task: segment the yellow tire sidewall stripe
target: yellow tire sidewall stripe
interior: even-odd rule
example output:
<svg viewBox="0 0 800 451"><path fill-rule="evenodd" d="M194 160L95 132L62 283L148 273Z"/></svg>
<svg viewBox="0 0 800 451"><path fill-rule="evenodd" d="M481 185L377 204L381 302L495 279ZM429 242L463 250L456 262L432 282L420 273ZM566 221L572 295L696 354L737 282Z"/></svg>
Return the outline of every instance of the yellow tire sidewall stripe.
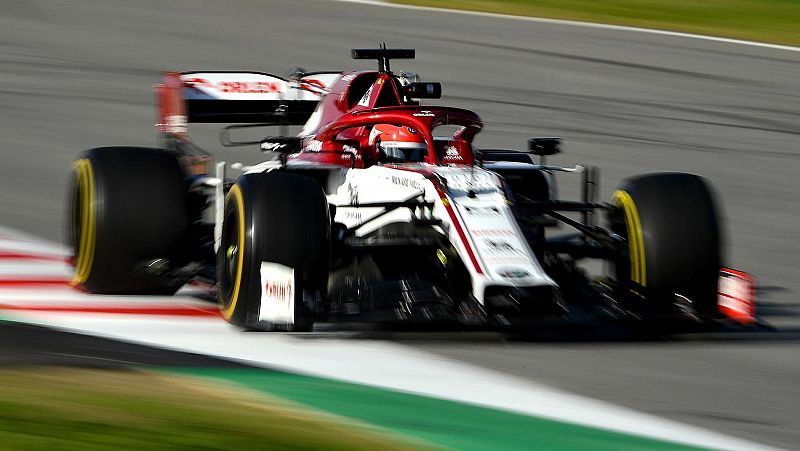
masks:
<svg viewBox="0 0 800 451"><path fill-rule="evenodd" d="M230 320L234 314L238 300L242 279L245 236L245 218L243 196L241 190L237 184L231 187L226 199L226 206L230 201L235 202L238 219L239 232L238 235L238 245L237 266L233 292L230 301L226 307L220 305L221 313L226 320ZM220 249L223 253L227 250Z"/></svg>
<svg viewBox="0 0 800 451"><path fill-rule="evenodd" d="M76 252L75 272L70 283L72 286L79 285L86 282L90 275L93 263L96 243L96 204L94 176L90 160L82 158L74 163L76 189L80 194L80 198L75 200L81 204L81 223Z"/></svg>
<svg viewBox="0 0 800 451"><path fill-rule="evenodd" d="M643 286L646 286L646 270L645 251L641 223L635 203L629 193L623 190L616 190L612 197L612 203L617 206L622 208L624 212L628 236L629 251L631 263L631 280Z"/></svg>

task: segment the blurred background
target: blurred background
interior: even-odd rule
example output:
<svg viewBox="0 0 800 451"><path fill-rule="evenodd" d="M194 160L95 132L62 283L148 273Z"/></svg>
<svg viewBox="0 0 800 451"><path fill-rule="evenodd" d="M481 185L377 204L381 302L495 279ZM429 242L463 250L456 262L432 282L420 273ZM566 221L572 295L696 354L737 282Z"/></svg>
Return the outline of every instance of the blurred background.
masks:
<svg viewBox="0 0 800 451"><path fill-rule="evenodd" d="M645 172L686 171L706 176L716 188L723 204L728 250L725 263L756 275L763 318L785 333L779 338L646 344L544 344L443 341L413 341L405 346L689 423L788 448L799 443L796 379L800 374L800 354L796 350L800 319L798 267L800 263L800 148L798 144L800 109L800 50L746 45L617 29L383 6L368 3L314 0L178 0L170 1L74 0L68 1L2 0L0 10L0 225L46 240L63 243L66 189L73 159L82 149L111 145L155 146L153 85L163 70L255 70L285 75L292 65L312 70L372 69L374 62L349 60L349 48L377 46L417 48L417 60L397 62L392 69L419 73L423 81L442 81L443 97L439 103L475 110L486 122L477 145L522 149L530 136L562 136L564 153L548 160L554 163L599 165L601 172L601 199L607 200L621 178ZM640 1L440 1L406 2L422 5L666 29L783 45L800 45L800 2L786 0ZM263 158L255 149L219 147L215 129L191 129L200 144L224 161L250 163ZM580 180L561 179L562 196L577 197Z"/></svg>

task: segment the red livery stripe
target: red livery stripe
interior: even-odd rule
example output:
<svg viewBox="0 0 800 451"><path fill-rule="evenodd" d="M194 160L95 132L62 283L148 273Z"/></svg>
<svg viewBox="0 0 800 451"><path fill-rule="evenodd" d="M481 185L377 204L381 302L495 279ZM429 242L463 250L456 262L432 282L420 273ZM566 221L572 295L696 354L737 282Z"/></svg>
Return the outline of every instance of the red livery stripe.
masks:
<svg viewBox="0 0 800 451"><path fill-rule="evenodd" d="M451 203L441 188L434 182L434 186L441 199L443 200L445 207L463 244L472 263L478 274L484 274L474 253L458 218L456 217L455 212Z"/></svg>
<svg viewBox="0 0 800 451"><path fill-rule="evenodd" d="M433 176L433 172L426 169L419 169L400 166L395 166L394 169L421 174L432 183L439 197L443 200L445 208L453 223L459 237L463 244L472 263L478 274L484 274L469 242L461 224L455 213L453 207L445 193Z"/></svg>
<svg viewBox="0 0 800 451"><path fill-rule="evenodd" d="M69 280L65 279L32 278L31 278L27 279L0 279L0 287L10 287L33 286L66 286L69 284Z"/></svg>
<svg viewBox="0 0 800 451"><path fill-rule="evenodd" d="M0 251L0 260L30 260L43 261L64 262L68 262L69 257L58 255L37 254L13 252L14 251Z"/></svg>
<svg viewBox="0 0 800 451"><path fill-rule="evenodd" d="M62 313L90 313L113 314L151 315L174 316L219 316L219 312L217 307L201 307L181 306L171 307L149 306L66 306L61 305L57 306L26 306L6 305L0 304L0 310L19 311L28 311Z"/></svg>

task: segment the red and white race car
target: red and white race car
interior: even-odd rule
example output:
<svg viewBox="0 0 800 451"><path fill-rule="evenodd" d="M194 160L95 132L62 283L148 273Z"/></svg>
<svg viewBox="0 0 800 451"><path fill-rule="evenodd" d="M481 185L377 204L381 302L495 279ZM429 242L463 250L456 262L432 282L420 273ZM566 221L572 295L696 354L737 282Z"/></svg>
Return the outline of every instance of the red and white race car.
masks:
<svg viewBox="0 0 800 451"><path fill-rule="evenodd" d="M256 72L166 72L157 87L161 149L122 147L88 149L75 164L70 226L75 268L74 284L94 293L170 294L191 280L203 280L215 286L222 316L235 325L258 330L310 330L314 323L346 320L447 322L518 327L591 310L611 319L689 319L700 322L728 317L743 323L754 322L753 283L749 275L722 267L719 216L712 191L704 178L684 173L647 174L625 180L607 204L596 201L597 170L592 167L560 167L545 164L545 157L561 151L559 138L530 138L527 151L474 148L473 139L483 126L480 117L467 109L422 105L420 100L441 97L441 85L390 70L390 60L414 57L414 49L353 49L353 58L378 60L378 71L306 73L298 69L288 79ZM227 167L188 140L188 123L225 123L221 143L256 147L274 157L254 166L230 165L242 174L233 179L226 178ZM554 193L556 172L579 174L583 188L581 200L557 200ZM245 142L233 138L242 128L280 127L284 135ZM578 264L586 258L607 261L605 274L590 274ZM289 126L301 126L299 133L288 136Z"/></svg>

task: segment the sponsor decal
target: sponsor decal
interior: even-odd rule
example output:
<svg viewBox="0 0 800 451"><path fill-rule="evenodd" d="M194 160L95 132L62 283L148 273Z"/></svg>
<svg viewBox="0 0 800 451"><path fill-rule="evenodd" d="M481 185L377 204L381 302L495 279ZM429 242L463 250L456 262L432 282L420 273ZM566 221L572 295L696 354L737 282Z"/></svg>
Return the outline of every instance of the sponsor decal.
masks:
<svg viewBox="0 0 800 451"><path fill-rule="evenodd" d="M260 267L261 285L261 303L259 311L259 320L275 323L279 323L294 324L294 304L295 300L294 269L280 264L268 262L262 262Z"/></svg>
<svg viewBox="0 0 800 451"><path fill-rule="evenodd" d="M262 151L268 151L277 152L283 149L288 146L284 143L272 142L264 142L260 145Z"/></svg>
<svg viewBox="0 0 800 451"><path fill-rule="evenodd" d="M446 255L442 249L437 249L436 255L440 262L443 266L447 266L448 262L448 259Z"/></svg>
<svg viewBox="0 0 800 451"><path fill-rule="evenodd" d="M445 150L445 154L444 158L446 159L453 160L464 160L457 148L453 146L448 146Z"/></svg>
<svg viewBox="0 0 800 451"><path fill-rule="evenodd" d="M513 230L509 229L477 229L475 230L471 230L470 232L473 236L480 237L511 237L516 236Z"/></svg>
<svg viewBox="0 0 800 451"><path fill-rule="evenodd" d="M186 133L188 129L187 120L186 116L180 115L172 115L166 117L166 131L169 133L174 133L178 134L182 133Z"/></svg>
<svg viewBox="0 0 800 451"><path fill-rule="evenodd" d="M348 184L348 186L347 186L350 202L350 204L354 205L358 204L359 197L358 192L358 190L356 186L352 184Z"/></svg>
<svg viewBox="0 0 800 451"><path fill-rule="evenodd" d="M312 139L310 139L306 144L305 150L307 151L316 152L320 152L322 148L322 142L318 140Z"/></svg>
<svg viewBox="0 0 800 451"><path fill-rule="evenodd" d="M495 257L490 256L488 257L484 256L484 260L491 265L499 264L516 265L531 265L531 260L526 257L521 255L522 256L517 256Z"/></svg>
<svg viewBox="0 0 800 451"><path fill-rule="evenodd" d="M301 88L308 90L315 93L318 89L324 89L327 87L322 81L315 79L307 78L302 80L300 84Z"/></svg>
<svg viewBox="0 0 800 451"><path fill-rule="evenodd" d="M472 207L462 206L463 209L466 215L475 218L497 218L501 217L501 211L496 207Z"/></svg>
<svg viewBox="0 0 800 451"><path fill-rule="evenodd" d="M435 115L431 111L425 110L423 110L412 114L412 116L419 117L434 117Z"/></svg>
<svg viewBox="0 0 800 451"><path fill-rule="evenodd" d="M472 171L454 173L442 175L447 182L448 188L452 190L466 191L470 189L481 191L494 191L498 190L498 186L495 180L488 174L482 171L477 171L473 173Z"/></svg>
<svg viewBox="0 0 800 451"><path fill-rule="evenodd" d="M499 276L506 279L524 279L532 275L526 270L521 268L513 267L505 267L499 269L496 271Z"/></svg>
<svg viewBox="0 0 800 451"><path fill-rule="evenodd" d="M524 255L523 251L508 241L501 239L487 239L482 242L484 243L483 250L490 256L501 256Z"/></svg>
<svg viewBox="0 0 800 451"><path fill-rule="evenodd" d="M392 175L390 179L391 183L397 185L405 187L409 187L415 189L422 189L419 181L415 179L411 179Z"/></svg>
<svg viewBox="0 0 800 451"><path fill-rule="evenodd" d="M278 82L262 81L220 81L215 83L206 79L200 78L193 78L184 80L184 84L188 86L215 90L223 93L242 94L275 93L280 93L282 90L282 83Z"/></svg>
<svg viewBox="0 0 800 451"><path fill-rule="evenodd" d="M382 132L377 128L373 127L370 133L368 140L369 145L373 145L376 137L380 135Z"/></svg>
<svg viewBox="0 0 800 451"><path fill-rule="evenodd" d="M353 221L360 224L363 220L362 214L360 210L356 208L342 208L342 215L346 220Z"/></svg>
<svg viewBox="0 0 800 451"><path fill-rule="evenodd" d="M293 293L292 285L290 280L280 281L266 280L264 287L264 297L270 299L275 300L278 304L285 305L289 302L289 299Z"/></svg>
<svg viewBox="0 0 800 451"><path fill-rule="evenodd" d="M370 87L367 91L362 97L358 103L359 106L369 107L369 102L374 86L375 85L371 86Z"/></svg>
<svg viewBox="0 0 800 451"><path fill-rule="evenodd" d="M183 84L190 87L201 86L209 85L211 84L208 80L201 78L189 78L183 80Z"/></svg>

